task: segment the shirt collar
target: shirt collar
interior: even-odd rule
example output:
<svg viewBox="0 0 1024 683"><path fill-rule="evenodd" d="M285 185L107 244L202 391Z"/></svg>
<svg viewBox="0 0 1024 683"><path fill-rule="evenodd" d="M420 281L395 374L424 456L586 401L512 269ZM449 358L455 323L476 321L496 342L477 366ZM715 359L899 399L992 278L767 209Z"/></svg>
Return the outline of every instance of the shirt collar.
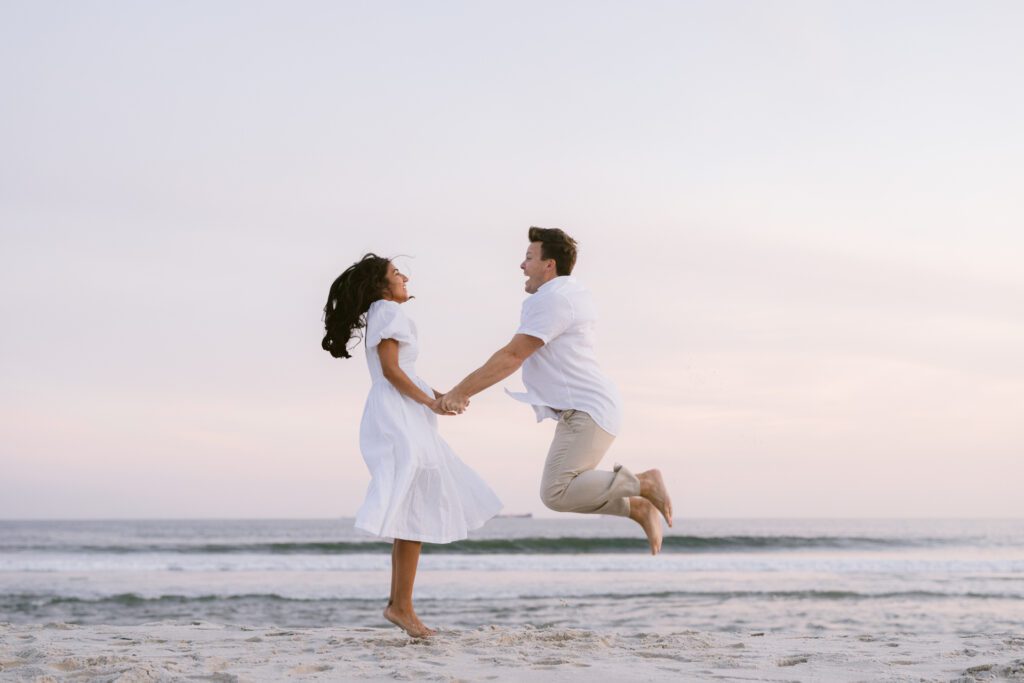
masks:
<svg viewBox="0 0 1024 683"><path fill-rule="evenodd" d="M568 284L575 282L575 278L569 274L565 276L558 276L540 286L535 293L539 293L542 291L556 291Z"/></svg>

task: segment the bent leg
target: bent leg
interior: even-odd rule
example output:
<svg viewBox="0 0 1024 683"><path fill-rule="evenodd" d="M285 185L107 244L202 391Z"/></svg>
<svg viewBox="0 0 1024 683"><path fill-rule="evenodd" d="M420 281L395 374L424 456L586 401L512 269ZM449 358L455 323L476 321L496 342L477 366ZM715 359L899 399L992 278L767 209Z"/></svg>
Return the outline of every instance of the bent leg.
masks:
<svg viewBox="0 0 1024 683"><path fill-rule="evenodd" d="M556 433L548 454L541 485L541 498L546 506L557 511L605 514L628 517L630 513L629 497L640 495L640 481L627 469L618 465L611 471L595 469L614 440L613 436L599 427L587 413L571 410L564 412L556 428Z"/></svg>

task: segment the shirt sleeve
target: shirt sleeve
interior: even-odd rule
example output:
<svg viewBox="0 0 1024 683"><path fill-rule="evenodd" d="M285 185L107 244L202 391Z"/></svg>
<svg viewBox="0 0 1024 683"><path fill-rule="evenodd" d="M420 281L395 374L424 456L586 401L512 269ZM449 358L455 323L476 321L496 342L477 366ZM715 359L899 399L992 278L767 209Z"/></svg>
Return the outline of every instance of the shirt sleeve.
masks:
<svg viewBox="0 0 1024 683"><path fill-rule="evenodd" d="M390 301L384 301L372 308L368 316L366 329L365 344L367 349L375 348L384 339L393 339L401 343L409 343L415 340L411 322L408 318L400 309L400 304Z"/></svg>
<svg viewBox="0 0 1024 683"><path fill-rule="evenodd" d="M554 294L535 300L533 296L523 302L520 325L516 333L536 337L546 344L556 338L568 329L573 320L573 313L571 303L563 296Z"/></svg>

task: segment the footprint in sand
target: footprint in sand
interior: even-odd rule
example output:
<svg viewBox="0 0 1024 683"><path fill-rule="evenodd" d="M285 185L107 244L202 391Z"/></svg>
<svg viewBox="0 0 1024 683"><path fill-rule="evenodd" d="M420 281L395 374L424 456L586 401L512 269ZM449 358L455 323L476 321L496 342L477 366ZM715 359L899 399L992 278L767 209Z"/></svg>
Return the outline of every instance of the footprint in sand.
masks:
<svg viewBox="0 0 1024 683"><path fill-rule="evenodd" d="M971 675L979 673L983 673L991 671L993 668L993 664L984 664L970 667L964 670L963 675Z"/></svg>
<svg viewBox="0 0 1024 683"><path fill-rule="evenodd" d="M51 664L51 667L60 671L67 672L77 671L82 669L85 665L80 660L72 658L68 658L54 664Z"/></svg>
<svg viewBox="0 0 1024 683"><path fill-rule="evenodd" d="M10 660L0 659L0 674L6 671L10 671L14 669L19 668L29 663L24 660L16 659Z"/></svg>
<svg viewBox="0 0 1024 683"><path fill-rule="evenodd" d="M333 668L331 665L323 664L310 664L308 665L302 665L295 667L290 670L290 673L301 674L317 673L327 671Z"/></svg>
<svg viewBox="0 0 1024 683"><path fill-rule="evenodd" d="M570 663L568 660L556 658L545 658L532 662L536 666L555 666L562 665Z"/></svg>

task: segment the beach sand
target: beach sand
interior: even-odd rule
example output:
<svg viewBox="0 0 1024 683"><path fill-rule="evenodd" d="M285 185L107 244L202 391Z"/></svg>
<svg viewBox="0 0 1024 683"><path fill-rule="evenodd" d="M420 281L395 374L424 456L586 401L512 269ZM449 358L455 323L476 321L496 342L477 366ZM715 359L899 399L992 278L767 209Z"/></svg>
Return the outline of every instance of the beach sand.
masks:
<svg viewBox="0 0 1024 683"><path fill-rule="evenodd" d="M394 628L318 628L286 629L197 623L154 623L137 626L16 625L0 624L0 680L64 680L153 681L189 678L217 681L326 680L539 681L655 680L788 681L949 681L1024 680L1024 636L986 635L928 637L903 634L850 636L679 632L651 633L520 627L487 626L472 630L449 630L425 642L410 639Z"/></svg>

